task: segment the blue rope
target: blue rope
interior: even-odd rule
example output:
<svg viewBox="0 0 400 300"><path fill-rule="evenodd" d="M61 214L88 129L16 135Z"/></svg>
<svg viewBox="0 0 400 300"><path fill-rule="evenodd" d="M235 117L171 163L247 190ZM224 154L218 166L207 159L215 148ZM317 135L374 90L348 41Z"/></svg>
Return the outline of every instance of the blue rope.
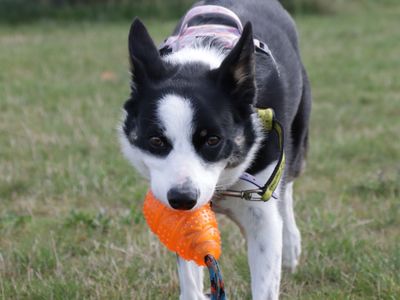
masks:
<svg viewBox="0 0 400 300"><path fill-rule="evenodd" d="M224 284L220 270L217 262L215 258L211 255L207 255L205 258L205 262L208 268L210 276L211 288L211 299L209 300L226 300L224 288Z"/></svg>

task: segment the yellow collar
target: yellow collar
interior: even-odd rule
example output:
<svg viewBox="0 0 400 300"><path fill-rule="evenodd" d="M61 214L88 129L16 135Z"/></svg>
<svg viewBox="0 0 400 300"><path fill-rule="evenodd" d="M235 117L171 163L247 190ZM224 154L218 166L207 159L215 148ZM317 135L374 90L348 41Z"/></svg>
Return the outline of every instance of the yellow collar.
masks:
<svg viewBox="0 0 400 300"><path fill-rule="evenodd" d="M257 188L239 191L235 190L217 190L216 193L221 196L238 197L248 201L267 201L271 198L277 198L274 193L282 177L285 165L284 142L284 133L283 128L276 118L273 109L270 108L266 109L257 109L258 115L266 132L269 132L275 130L278 136L280 153L278 161L270 177L264 185L258 183L256 178L248 173L245 173L239 178L252 184Z"/></svg>

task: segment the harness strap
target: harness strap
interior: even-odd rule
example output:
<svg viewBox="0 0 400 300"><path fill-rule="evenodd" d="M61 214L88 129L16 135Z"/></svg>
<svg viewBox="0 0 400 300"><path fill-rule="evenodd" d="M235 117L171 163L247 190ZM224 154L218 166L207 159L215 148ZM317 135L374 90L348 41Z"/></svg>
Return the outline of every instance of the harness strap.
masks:
<svg viewBox="0 0 400 300"><path fill-rule="evenodd" d="M187 27L190 20L191 20L195 17L200 15L211 14L215 14L215 13L224 15L228 16L233 20L235 21L237 27L240 32L244 29L241 22L238 16L232 11L222 6L212 5L203 5L201 6L197 6L188 11L183 20L182 23L179 34L177 35L182 35L182 34Z"/></svg>
<svg viewBox="0 0 400 300"><path fill-rule="evenodd" d="M278 136L280 152L278 161L271 175L266 183L262 188L262 193L260 193L263 201L267 201L271 198L279 183L282 177L285 165L284 142L284 132L281 124L277 120L274 113L273 109L270 108L266 109L258 109L258 114L266 130L269 131L275 130Z"/></svg>
<svg viewBox="0 0 400 300"><path fill-rule="evenodd" d="M217 37L226 49L232 49L240 38L243 30L243 26L241 21L237 15L231 10L221 6L213 5L203 5L201 6L197 6L188 11L188 12L183 19L181 25L177 34L169 37L160 45L159 50L161 55L166 55L180 50L186 47L191 46L195 43L197 39L203 39L207 37ZM229 17L234 22L236 26L230 26L218 24L208 24L192 26L189 26L190 21L198 15L219 14ZM272 53L267 44L254 37L254 40L255 51L261 53L265 54L271 58L275 67L279 74L279 67Z"/></svg>

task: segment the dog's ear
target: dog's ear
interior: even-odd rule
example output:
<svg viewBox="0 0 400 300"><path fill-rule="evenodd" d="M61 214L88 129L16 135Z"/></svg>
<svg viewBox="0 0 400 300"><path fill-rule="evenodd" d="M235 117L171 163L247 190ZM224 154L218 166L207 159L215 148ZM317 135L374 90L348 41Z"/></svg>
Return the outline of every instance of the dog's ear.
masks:
<svg viewBox="0 0 400 300"><path fill-rule="evenodd" d="M139 85L149 79L154 79L156 80L162 77L165 73L166 69L165 65L160 56L158 50L144 25L137 17L133 22L130 29L128 42L131 68L134 82Z"/></svg>
<svg viewBox="0 0 400 300"><path fill-rule="evenodd" d="M256 92L255 79L255 63L254 44L251 24L247 23L239 40L235 46L221 64L221 66L216 70L218 83L230 93L234 100L241 102L237 104L243 105L252 104L255 99Z"/></svg>

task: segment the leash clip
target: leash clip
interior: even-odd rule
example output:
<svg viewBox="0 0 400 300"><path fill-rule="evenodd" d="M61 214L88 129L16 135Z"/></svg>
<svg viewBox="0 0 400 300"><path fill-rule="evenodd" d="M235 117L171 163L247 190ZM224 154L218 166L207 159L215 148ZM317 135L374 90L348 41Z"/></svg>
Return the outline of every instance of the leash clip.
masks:
<svg viewBox="0 0 400 300"><path fill-rule="evenodd" d="M217 197L229 197L240 198L246 201L259 201L266 202L266 200L264 200L262 196L263 194L263 190L261 189L251 189L249 190L238 191L236 190L217 190L216 193ZM272 198L276 199L278 198L274 191L274 193L272 194Z"/></svg>

